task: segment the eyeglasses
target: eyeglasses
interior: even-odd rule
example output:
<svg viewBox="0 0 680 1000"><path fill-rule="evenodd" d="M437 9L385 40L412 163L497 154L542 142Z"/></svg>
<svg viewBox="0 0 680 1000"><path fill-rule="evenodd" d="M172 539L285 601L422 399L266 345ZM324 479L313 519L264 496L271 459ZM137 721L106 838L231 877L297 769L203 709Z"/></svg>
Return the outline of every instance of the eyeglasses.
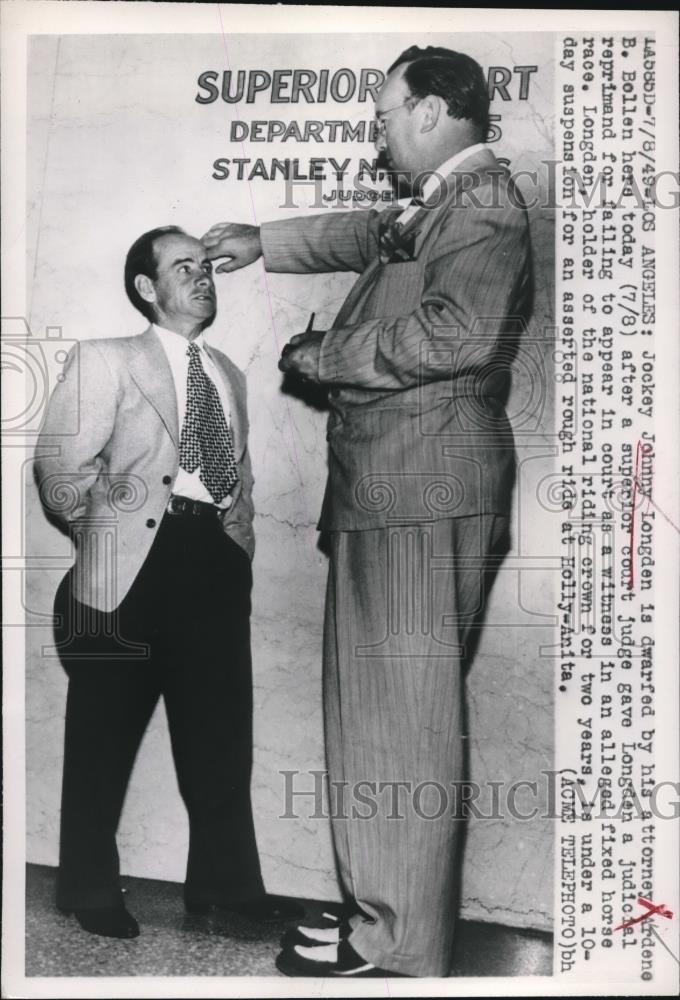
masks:
<svg viewBox="0 0 680 1000"><path fill-rule="evenodd" d="M376 112L374 119L377 137L384 137L386 129L386 116L391 113L403 107L411 105L413 102L418 103L420 99L410 94L402 103L380 112Z"/></svg>

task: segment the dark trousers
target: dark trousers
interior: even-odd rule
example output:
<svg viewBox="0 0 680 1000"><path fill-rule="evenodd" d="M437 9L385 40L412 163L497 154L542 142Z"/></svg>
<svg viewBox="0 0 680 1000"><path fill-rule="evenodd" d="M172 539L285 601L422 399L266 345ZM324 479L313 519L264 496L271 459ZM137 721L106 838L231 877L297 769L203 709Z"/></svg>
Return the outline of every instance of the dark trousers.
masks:
<svg viewBox="0 0 680 1000"><path fill-rule="evenodd" d="M113 906L120 900L119 865L115 836L132 767L140 742L160 696L164 698L179 789L189 814L190 835L184 898L193 902L225 903L256 898L264 892L254 831L250 797L252 754L252 682L249 621L252 578L248 555L224 533L216 517L165 515L151 549L130 591L115 612L103 614L73 599L69 574L61 582L55 602L56 636L62 662L69 678L66 719L57 905L67 909Z"/></svg>

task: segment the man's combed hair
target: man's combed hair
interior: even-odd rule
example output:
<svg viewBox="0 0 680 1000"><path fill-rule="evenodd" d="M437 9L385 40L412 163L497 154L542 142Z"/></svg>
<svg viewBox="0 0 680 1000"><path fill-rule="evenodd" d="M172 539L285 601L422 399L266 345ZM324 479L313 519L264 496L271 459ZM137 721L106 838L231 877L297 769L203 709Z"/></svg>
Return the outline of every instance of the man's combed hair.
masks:
<svg viewBox="0 0 680 1000"><path fill-rule="evenodd" d="M156 317L152 303L148 302L141 297L135 286L135 279L137 275L144 275L155 281L158 275L155 248L155 241L160 237L167 235L187 235L180 227L171 225L157 228L145 233L137 239L128 252L125 264L124 276L126 292L133 306L137 309L152 323Z"/></svg>
<svg viewBox="0 0 680 1000"><path fill-rule="evenodd" d="M414 97L421 98L431 95L438 96L446 102L448 115L456 119L472 120L479 128L482 141L486 138L489 125L489 100L487 83L481 66L471 57L443 47L425 47L412 46L401 54L387 72L392 71L401 65L408 64L404 74L404 79Z"/></svg>

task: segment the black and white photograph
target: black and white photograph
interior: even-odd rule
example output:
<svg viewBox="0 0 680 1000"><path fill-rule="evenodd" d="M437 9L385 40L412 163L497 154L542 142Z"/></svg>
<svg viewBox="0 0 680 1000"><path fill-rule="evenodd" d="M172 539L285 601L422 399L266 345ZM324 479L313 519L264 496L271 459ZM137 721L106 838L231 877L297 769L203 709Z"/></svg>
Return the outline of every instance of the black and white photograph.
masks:
<svg viewBox="0 0 680 1000"><path fill-rule="evenodd" d="M678 294L677 13L528 11L3 0L3 163L3 402L5 826L3 996L436 996L656 995L676 989L680 966L678 876Z"/></svg>

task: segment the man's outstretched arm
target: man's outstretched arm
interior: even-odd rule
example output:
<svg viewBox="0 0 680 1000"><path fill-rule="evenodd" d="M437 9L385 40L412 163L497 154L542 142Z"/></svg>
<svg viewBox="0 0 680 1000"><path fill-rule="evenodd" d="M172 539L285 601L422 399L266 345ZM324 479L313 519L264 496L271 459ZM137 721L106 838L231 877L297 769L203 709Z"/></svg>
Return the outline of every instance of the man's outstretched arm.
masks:
<svg viewBox="0 0 680 1000"><path fill-rule="evenodd" d="M362 272L378 252L379 222L380 212L359 210L333 214L329 209L326 213L265 223L261 227L232 223L215 224L202 238L211 259L229 258L215 268L219 272L231 272L252 263L263 255L266 271L280 273L325 273L339 271Z"/></svg>

